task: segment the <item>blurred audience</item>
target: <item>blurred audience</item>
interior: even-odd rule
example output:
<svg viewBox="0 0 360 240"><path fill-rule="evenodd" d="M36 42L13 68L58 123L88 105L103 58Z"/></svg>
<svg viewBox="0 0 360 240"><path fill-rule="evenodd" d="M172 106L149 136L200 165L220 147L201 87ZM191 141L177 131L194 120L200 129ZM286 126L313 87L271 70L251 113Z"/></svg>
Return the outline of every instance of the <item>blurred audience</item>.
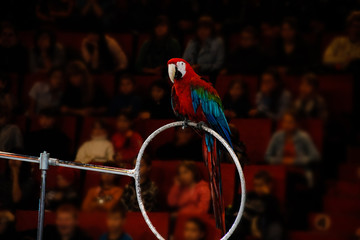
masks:
<svg viewBox="0 0 360 240"><path fill-rule="evenodd" d="M116 124L116 132L112 135L111 140L114 146L115 150L115 161L122 164L126 163L128 164L132 164L140 149L142 145L143 140L140 134L133 130L132 126L133 120L129 114L122 113L117 117Z"/></svg>
<svg viewBox="0 0 360 240"><path fill-rule="evenodd" d="M186 223L185 224L183 240L205 240L207 235L207 229L206 225L201 219L194 217L189 219L188 219Z"/></svg>
<svg viewBox="0 0 360 240"><path fill-rule="evenodd" d="M124 227L126 220L127 210L125 205L121 202L120 202L111 209L108 214L107 219L107 224L108 232L102 235L99 240L132 240L131 236L124 231Z"/></svg>
<svg viewBox="0 0 360 240"><path fill-rule="evenodd" d="M252 184L253 186L253 190L247 193L246 202L242 223L239 225L234 234L230 239L246 239L246 237L251 236L257 239L276 240L281 240L285 238L284 222L280 207L280 203L273 193L273 180L267 171L260 171L255 174Z"/></svg>
<svg viewBox="0 0 360 240"><path fill-rule="evenodd" d="M26 135L25 140L25 149L27 154L36 156L37 155L45 150L50 153L52 157L63 159L67 159L70 155L70 139L65 135L63 131L58 128L56 124L58 115L57 112L52 109L42 109L36 119L39 129L32 131Z"/></svg>
<svg viewBox="0 0 360 240"><path fill-rule="evenodd" d="M74 61L69 63L66 70L66 84L63 96L61 103L61 113L66 114L86 116L103 113L106 111L106 98L101 88L96 86L85 65L80 61Z"/></svg>
<svg viewBox="0 0 360 240"><path fill-rule="evenodd" d="M114 98L112 100L110 104L109 113L113 116L117 116L119 113L124 112L129 113L127 114L137 115L138 113L141 109L142 103L141 99L135 92L135 85L136 87L135 79L130 75L125 74L125 75L120 76L118 84L118 88Z"/></svg>
<svg viewBox="0 0 360 240"><path fill-rule="evenodd" d="M99 163L103 163L114 160L114 148L111 142L108 138L108 131L106 123L100 120L96 120L93 124L91 131L91 139L82 144L78 150L75 161L77 162L86 163L94 162Z"/></svg>
<svg viewBox="0 0 360 240"><path fill-rule="evenodd" d="M72 205L68 204L65 204L58 207L56 211L55 226L49 225L45 227L44 232L44 240L62 240L66 239L71 240L92 240L78 225L78 209Z"/></svg>
<svg viewBox="0 0 360 240"><path fill-rule="evenodd" d="M181 129L179 126L175 131L174 139L170 142L168 142L163 145L159 147L156 153L157 158L167 160L179 160L184 159L196 161L202 161L201 143L200 139L196 138L194 131L190 128Z"/></svg>
<svg viewBox="0 0 360 240"><path fill-rule="evenodd" d="M63 66L65 62L65 51L63 46L59 43L57 41L54 33L50 31L46 30L41 30L36 33L34 39L34 47L30 51L29 57L30 57L29 63L31 72L36 72L45 73L49 71L50 69L58 67Z"/></svg>
<svg viewBox="0 0 360 240"><path fill-rule="evenodd" d="M264 117L276 120L280 118L286 110L288 110L291 104L291 96L290 92L283 88L283 84L279 75L277 71L273 70L269 70L264 72L261 76L260 83L260 87L259 91L256 96L256 108L249 111L249 115L252 117Z"/></svg>
<svg viewBox="0 0 360 240"><path fill-rule="evenodd" d="M298 98L294 101L294 108L297 115L301 118L316 118L326 120L328 114L326 104L324 99L319 93L319 83L316 74L309 73L302 76L299 88L299 94Z"/></svg>
<svg viewBox="0 0 360 240"><path fill-rule="evenodd" d="M266 161L271 164L282 164L300 166L306 166L312 163L320 160L320 155L313 142L310 136L304 131L299 129L298 124L298 119L295 113L289 111L283 115L281 128L273 135L266 152Z"/></svg>
<svg viewBox="0 0 360 240"><path fill-rule="evenodd" d="M155 183L150 179L150 175L152 166L152 162L149 156L145 155L141 161L140 168L140 179L141 195L145 209L147 212L156 210L157 208L158 194L159 190ZM131 184L126 185L121 199L127 207L128 211L140 211L137 199L137 196L135 186L135 182L132 178Z"/></svg>
<svg viewBox="0 0 360 240"><path fill-rule="evenodd" d="M215 28L214 23L211 17L204 16L199 19L195 38L191 40L187 45L184 53L183 58L190 63L190 64L198 74L203 75L210 76L212 82L215 82L217 74L223 66L225 59L225 49L223 41L220 37L215 36Z"/></svg>
<svg viewBox="0 0 360 240"><path fill-rule="evenodd" d="M0 109L0 151L11 152L21 152L23 149L23 137L19 127L11 122L11 113L8 108L3 107L1 108Z"/></svg>
<svg viewBox="0 0 360 240"><path fill-rule="evenodd" d="M22 73L26 72L28 63L28 58L26 49L19 43L18 35L14 27L10 23L2 22L0 28L1 26L0 45L0 71L8 73Z"/></svg>
<svg viewBox="0 0 360 240"><path fill-rule="evenodd" d="M13 112L16 106L16 101L15 97L11 92L11 83L10 76L9 76L6 74L0 74L0 108L4 108L9 109L10 112Z"/></svg>
<svg viewBox="0 0 360 240"><path fill-rule="evenodd" d="M242 80L240 79L236 79L231 82L229 86L228 90L224 97L223 102L224 112L226 117L230 119L233 118L245 118L247 117L251 107L251 104L249 100L249 93L247 84Z"/></svg>
<svg viewBox="0 0 360 240"><path fill-rule="evenodd" d="M136 62L137 71L140 73L158 75L167 75L167 61L172 58L181 56L180 46L179 42L175 39L171 37L170 32L170 28L169 23L167 17L163 16L157 17L151 38L142 45L140 49L139 55Z"/></svg>
<svg viewBox="0 0 360 240"><path fill-rule="evenodd" d="M48 72L46 81L39 81L35 82L29 92L30 101L28 114L31 115L35 113L39 113L42 109L50 108L59 109L63 93L64 78L64 74L61 68L53 68Z"/></svg>
<svg viewBox="0 0 360 240"><path fill-rule="evenodd" d="M193 162L184 161L179 165L177 175L175 178L174 185L172 186L168 196L168 204L173 210L173 215L184 214L204 214L208 212L210 205L210 199L211 201L209 183L205 182L202 178L197 165Z"/></svg>
<svg viewBox="0 0 360 240"><path fill-rule="evenodd" d="M94 187L89 189L84 200L82 204L82 210L87 212L100 211L108 211L114 207L119 201L123 193L123 188L119 187L119 181L120 176L112 174L105 173L101 173L101 178L99 186ZM117 167L117 165L113 163L108 163L103 166L113 167Z"/></svg>
<svg viewBox="0 0 360 240"><path fill-rule="evenodd" d="M0 209L0 239L5 240L21 240L22 238L20 234L16 231L15 226L15 218L14 214L10 211L6 209L2 209L1 211Z"/></svg>
<svg viewBox="0 0 360 240"><path fill-rule="evenodd" d="M140 114L140 118L145 119L167 119L174 118L174 114L171 105L169 90L169 84L162 80L159 80L152 83L150 90L150 96L148 100L144 101L143 108Z"/></svg>
<svg viewBox="0 0 360 240"><path fill-rule="evenodd" d="M81 46L81 50L82 56L89 69L93 72L97 73L108 72L114 72L121 71L127 68L128 62L127 57L117 41L113 38L108 35L103 33L99 31L91 31L83 40Z"/></svg>
<svg viewBox="0 0 360 240"><path fill-rule="evenodd" d="M360 59L360 11L353 11L347 18L346 22L347 22L347 36L341 36L335 37L326 49L323 56L323 63L334 68L338 70L343 70L347 68L353 61Z"/></svg>
<svg viewBox="0 0 360 240"><path fill-rule="evenodd" d="M60 205L65 204L71 204L78 207L80 206L80 198L79 193L77 188L76 188L78 180L77 172L73 169L62 167L58 167L56 170L56 184L55 188L47 190L45 201L46 206L45 206L47 210L56 210Z"/></svg>

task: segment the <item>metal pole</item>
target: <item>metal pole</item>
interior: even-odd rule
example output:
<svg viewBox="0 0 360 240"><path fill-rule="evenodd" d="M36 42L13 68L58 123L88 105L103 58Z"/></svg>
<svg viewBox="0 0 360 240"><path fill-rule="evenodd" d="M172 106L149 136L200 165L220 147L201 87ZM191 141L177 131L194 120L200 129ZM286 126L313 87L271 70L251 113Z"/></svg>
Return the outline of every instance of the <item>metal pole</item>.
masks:
<svg viewBox="0 0 360 240"><path fill-rule="evenodd" d="M50 154L45 151L44 152L40 154L39 163L40 161L39 167L41 171L41 182L39 206L38 221L38 223L37 240L42 240L43 238L44 215L45 207L45 198L46 182L46 178L47 172L49 165L49 155Z"/></svg>

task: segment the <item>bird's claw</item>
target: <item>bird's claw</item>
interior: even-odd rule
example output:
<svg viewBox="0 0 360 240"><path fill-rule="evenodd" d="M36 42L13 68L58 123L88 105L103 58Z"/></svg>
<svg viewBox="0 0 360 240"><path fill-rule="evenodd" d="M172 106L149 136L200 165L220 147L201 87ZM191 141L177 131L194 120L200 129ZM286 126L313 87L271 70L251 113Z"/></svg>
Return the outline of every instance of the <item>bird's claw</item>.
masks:
<svg viewBox="0 0 360 240"><path fill-rule="evenodd" d="M202 130L204 128L202 127L207 127L206 123L202 121L197 123L197 128Z"/></svg>
<svg viewBox="0 0 360 240"><path fill-rule="evenodd" d="M186 127L190 126L188 125L189 121L190 120L186 119L183 121L182 127L183 131Z"/></svg>

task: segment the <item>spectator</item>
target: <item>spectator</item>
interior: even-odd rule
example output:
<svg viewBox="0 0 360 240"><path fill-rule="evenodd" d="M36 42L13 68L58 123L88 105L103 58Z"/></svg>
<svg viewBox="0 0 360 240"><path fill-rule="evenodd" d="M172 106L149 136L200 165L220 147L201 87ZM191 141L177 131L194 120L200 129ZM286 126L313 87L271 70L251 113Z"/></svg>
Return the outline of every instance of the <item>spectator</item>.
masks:
<svg viewBox="0 0 360 240"><path fill-rule="evenodd" d="M317 118L325 120L327 117L327 112L325 100L320 96L318 86L319 84L316 75L310 73L304 75L301 80L299 88L299 96L296 100L294 104L294 108L297 115L301 118Z"/></svg>
<svg viewBox="0 0 360 240"><path fill-rule="evenodd" d="M4 108L0 108L0 151L11 152L18 152L22 150L23 150L23 138L20 130L18 126L15 125L10 123L10 113L9 109Z"/></svg>
<svg viewBox="0 0 360 240"><path fill-rule="evenodd" d="M5 208L13 210L18 209L34 209L37 200L34 194L35 190L34 186L34 182L31 177L30 164L20 161L12 160L8 160L6 163L5 173L0 174L0 207L1 209Z"/></svg>
<svg viewBox="0 0 360 240"><path fill-rule="evenodd" d="M120 203L110 210L107 217L107 224L108 232L102 235L99 240L132 240L131 236L124 232L124 224L125 226L127 212L126 207L121 201Z"/></svg>
<svg viewBox="0 0 360 240"><path fill-rule="evenodd" d="M291 93L284 89L279 75L276 71L268 70L261 75L260 89L256 96L256 109L250 110L249 115L253 117L265 117L276 120L280 118L286 110L290 107L291 103Z"/></svg>
<svg viewBox="0 0 360 240"><path fill-rule="evenodd" d="M128 62L127 58L123 50L115 39L105 34L98 31L95 31L88 33L87 37L84 38L82 42L81 47L82 56L85 62L91 70L97 73L106 72L114 72L121 71L127 68Z"/></svg>
<svg viewBox="0 0 360 240"><path fill-rule="evenodd" d="M267 162L273 164L282 164L291 165L306 166L313 162L319 161L320 156L310 137L307 133L303 131L298 128L297 117L293 112L286 112L282 119L282 125L281 129L274 134L268 146L265 157Z"/></svg>
<svg viewBox="0 0 360 240"><path fill-rule="evenodd" d="M183 58L189 62L197 73L203 75L207 75L211 77L213 83L214 82L219 71L223 65L225 58L224 48L224 44L221 38L215 36L215 32L213 20L209 17L201 17L199 20L196 35L194 39L189 42L185 50Z"/></svg>
<svg viewBox="0 0 360 240"><path fill-rule="evenodd" d="M84 231L79 228L78 223L78 210L72 205L65 204L60 206L59 206L56 212L55 222L55 226L49 225L45 227L44 232L44 240L66 239L71 240L92 240Z"/></svg>
<svg viewBox="0 0 360 240"><path fill-rule="evenodd" d="M247 193L245 208L243 216L242 224L239 225L234 234L230 239L246 239L247 236L251 236L257 239L268 240L280 240L284 239L284 231L283 220L278 199L273 195L272 190L273 186L271 177L267 171L260 171L255 174L253 182L253 190Z"/></svg>
<svg viewBox="0 0 360 240"><path fill-rule="evenodd" d="M63 46L59 43L56 40L55 34L53 32L45 30L41 30L35 34L34 41L34 46L32 50L31 48L30 55L30 68L31 72L37 72L46 73L51 69L55 67L59 67L63 65L65 60L65 52Z"/></svg>
<svg viewBox="0 0 360 240"><path fill-rule="evenodd" d="M89 189L84 200L82 204L82 210L90 212L91 211L108 211L114 207L119 201L121 197L123 192L123 188L119 187L119 176L114 174L102 173L101 176L101 180L100 185ZM116 167L118 166L112 163L108 163L103 166Z"/></svg>
<svg viewBox="0 0 360 240"><path fill-rule="evenodd" d="M234 74L232 73L251 74L258 74L265 70L265 65L266 65L264 56L261 52L258 46L258 37L255 29L249 26L244 28L241 33L240 37L239 42L235 49L232 50L227 61L226 67L227 73Z"/></svg>
<svg viewBox="0 0 360 240"><path fill-rule="evenodd" d="M154 211L157 206L157 199L159 190L155 183L151 181L150 176L152 165L151 159L148 156L144 155L140 165L140 178L141 194L144 206L146 211ZM132 182L125 187L124 192L122 196L122 201L126 204L128 211L140 211L137 199L134 179Z"/></svg>
<svg viewBox="0 0 360 240"><path fill-rule="evenodd" d="M168 60L172 58L181 56L180 47L178 41L170 36L169 23L167 17L163 16L159 16L156 21L151 38L142 45L140 51L138 58L136 63L138 72L148 74L159 75L163 75L167 74L167 68L166 64Z"/></svg>
<svg viewBox="0 0 360 240"><path fill-rule="evenodd" d="M108 139L108 133L106 124L100 120L95 121L91 130L91 140L87 141L81 145L77 153L75 161L77 162L86 163L95 162L102 163L110 161L113 161L114 153L114 148L112 144Z"/></svg>
<svg viewBox="0 0 360 240"><path fill-rule="evenodd" d="M4 74L0 74L0 108L4 108L9 109L10 112L13 112L14 108L15 108L16 104L13 94L12 95L10 91L11 85L10 78L8 75Z"/></svg>
<svg viewBox="0 0 360 240"><path fill-rule="evenodd" d="M137 95L135 93L135 86L136 84L134 78L130 75L122 75L119 80L118 92L112 101L110 105L110 109L109 110L111 115L116 117L119 113L124 112L134 115L137 115L141 108L141 98Z"/></svg>
<svg viewBox="0 0 360 240"><path fill-rule="evenodd" d="M207 233L207 229L206 225L203 221L198 218L195 217L193 218L188 219L185 225L184 232L184 240L205 240L206 238Z"/></svg>
<svg viewBox="0 0 360 240"><path fill-rule="evenodd" d="M4 210L0 210L0 239L5 240L18 240L22 239L19 233L16 231L15 226L15 216L9 210L5 209Z"/></svg>
<svg viewBox="0 0 360 240"><path fill-rule="evenodd" d="M325 51L323 57L323 64L334 67L335 69L342 70L347 68L351 62L360 59L360 11L354 11L350 13L347 19L347 36L341 36L334 38Z"/></svg>
<svg viewBox="0 0 360 240"><path fill-rule="evenodd" d="M14 28L11 24L7 23L1 23L0 50L0 71L8 73L24 73L27 69L27 60L28 58L26 49L19 43L17 34Z"/></svg>
<svg viewBox="0 0 360 240"><path fill-rule="evenodd" d="M60 107L61 100L63 93L63 82L64 75L63 71L59 68L55 68L50 70L48 74L48 81L39 81L34 84L31 89L29 93L30 101L29 114L31 115L35 113L39 113L42 109L50 108L59 109Z"/></svg>
<svg viewBox="0 0 360 240"><path fill-rule="evenodd" d="M56 174L56 187L47 191L45 199L46 209L50 210L54 210L58 208L62 204L71 204L75 206L80 206L80 197L78 192L76 188L77 177L76 173L73 169L58 167Z"/></svg>
<svg viewBox="0 0 360 240"><path fill-rule="evenodd" d="M160 146L156 153L156 154L159 159L172 160L187 159L195 161L202 161L201 143L198 138L196 138L193 131L191 128L180 129L182 128L176 128L175 133L174 139L170 142L165 143L164 145Z"/></svg>
<svg viewBox="0 0 360 240"><path fill-rule="evenodd" d="M246 118L250 109L251 105L249 100L249 96L248 87L246 83L240 79L236 80L233 80L230 84L229 88L224 98L223 103L225 115L228 118Z"/></svg>
<svg viewBox="0 0 360 240"><path fill-rule="evenodd" d="M210 191L208 183L201 179L200 175L199 170L196 164L192 162L182 162L179 166L177 175L175 179L174 185L172 186L168 196L168 205L174 209L175 211L174 215L181 214L205 214L208 212L210 204Z"/></svg>
<svg viewBox="0 0 360 240"><path fill-rule="evenodd" d="M26 151L29 155L37 155L45 150L51 153L51 156L62 159L67 159L70 155L70 141L68 137L56 126L56 119L57 115L55 111L51 109L44 109L39 113L37 121L38 121L39 129L35 131L30 132L25 139L25 143Z"/></svg>
<svg viewBox="0 0 360 240"><path fill-rule="evenodd" d="M164 81L160 80L155 82L151 85L150 92L150 99L147 100L144 104L143 110L139 116L143 119L153 118L151 119L166 119L173 118L174 116L173 111L171 106L170 95L168 90L169 88L168 84Z"/></svg>
<svg viewBox="0 0 360 240"><path fill-rule="evenodd" d="M281 28L281 36L279 40L275 46L275 57L274 62L277 67L279 67L279 71L282 73L290 72L291 73L297 73L302 72L308 60L307 53L307 48L302 40L298 34L297 23L296 19L292 18L286 18L283 22Z"/></svg>
<svg viewBox="0 0 360 240"><path fill-rule="evenodd" d="M73 61L68 65L66 73L66 85L65 89L61 103L61 112L65 114L71 114L83 116L86 116L94 114L100 114L105 112L106 98L101 88L94 85L92 78L88 72L86 66L82 62L78 61Z"/></svg>
<svg viewBox="0 0 360 240"><path fill-rule="evenodd" d="M116 124L116 132L111 139L115 149L115 161L118 163L125 163L132 164L133 160L137 155L142 145L143 140L139 133L135 132L132 128L132 118L127 114L120 114L117 119Z"/></svg>

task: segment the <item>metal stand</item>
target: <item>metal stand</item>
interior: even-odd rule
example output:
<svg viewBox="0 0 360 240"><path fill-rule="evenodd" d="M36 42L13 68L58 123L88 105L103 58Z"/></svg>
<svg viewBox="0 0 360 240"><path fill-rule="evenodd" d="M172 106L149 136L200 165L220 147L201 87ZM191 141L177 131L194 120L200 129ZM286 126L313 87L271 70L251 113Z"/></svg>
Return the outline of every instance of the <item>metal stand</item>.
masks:
<svg viewBox="0 0 360 240"><path fill-rule="evenodd" d="M49 153L45 152L41 153L39 158L36 157L10 153L0 151L0 159L8 159L29 162L38 163L41 171L41 190L39 202L38 227L37 236L37 240L43 240L44 213L46 182L47 172L49 165L54 166L58 166L76 169L106 173L128 176L134 178L139 207L146 223L151 230L158 239L165 240L158 232L150 220L147 214L141 197L140 178L140 164L145 150L147 146L158 134L167 129L185 125L199 129L213 135L227 150L230 154L234 162L237 169L242 191L241 200L237 216L232 226L221 240L225 240L229 239L239 223L243 214L245 203L245 180L241 166L233 150L226 141L217 133L213 130L205 126L198 126L198 124L191 122L179 122L170 123L161 127L152 133L144 142L138 154L135 168L133 169L116 168L96 165L65 161L53 158L49 158Z"/></svg>

